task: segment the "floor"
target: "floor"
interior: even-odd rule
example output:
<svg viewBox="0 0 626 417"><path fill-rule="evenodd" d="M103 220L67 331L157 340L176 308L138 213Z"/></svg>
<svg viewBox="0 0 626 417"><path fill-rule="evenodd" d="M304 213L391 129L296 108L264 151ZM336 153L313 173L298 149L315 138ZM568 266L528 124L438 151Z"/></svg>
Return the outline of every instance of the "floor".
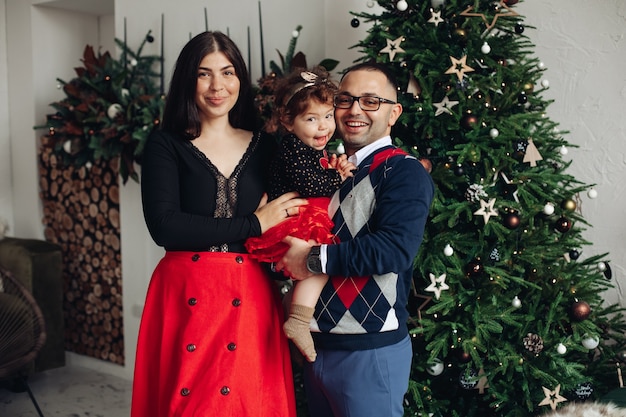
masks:
<svg viewBox="0 0 626 417"><path fill-rule="evenodd" d="M131 382L122 378L74 365L46 371L33 375L27 380L44 417L129 417L131 394ZM0 417L38 417L38 413L27 392L14 392L0 388Z"/></svg>

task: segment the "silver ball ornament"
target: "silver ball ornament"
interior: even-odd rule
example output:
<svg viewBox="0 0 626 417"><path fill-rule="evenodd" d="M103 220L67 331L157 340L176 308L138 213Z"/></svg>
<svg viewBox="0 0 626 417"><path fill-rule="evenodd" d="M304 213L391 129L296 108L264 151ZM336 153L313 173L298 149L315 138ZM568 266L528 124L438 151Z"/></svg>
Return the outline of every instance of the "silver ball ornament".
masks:
<svg viewBox="0 0 626 417"><path fill-rule="evenodd" d="M444 364L443 363L440 359L436 358L433 362L428 364L427 371L428 373L433 376L437 376L443 373L444 368Z"/></svg>
<svg viewBox="0 0 626 417"><path fill-rule="evenodd" d="M544 214L548 215L552 215L554 213L555 209L554 205L550 203L546 203L543 209Z"/></svg>
<svg viewBox="0 0 626 417"><path fill-rule="evenodd" d="M581 342L583 346L587 349L591 350L596 348L599 344L599 338L596 336L586 336Z"/></svg>
<svg viewBox="0 0 626 417"><path fill-rule="evenodd" d="M406 11L408 7L408 3L404 0L399 0L396 4L396 6L397 10L402 11Z"/></svg>

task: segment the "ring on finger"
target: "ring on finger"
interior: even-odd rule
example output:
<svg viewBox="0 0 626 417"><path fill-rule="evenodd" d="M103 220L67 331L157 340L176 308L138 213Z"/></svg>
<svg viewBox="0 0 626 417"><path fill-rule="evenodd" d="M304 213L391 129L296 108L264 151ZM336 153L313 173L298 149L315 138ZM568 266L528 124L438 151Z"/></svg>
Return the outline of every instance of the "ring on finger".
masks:
<svg viewBox="0 0 626 417"><path fill-rule="evenodd" d="M288 209L285 209L286 216L289 217L290 217L290 215Z"/></svg>

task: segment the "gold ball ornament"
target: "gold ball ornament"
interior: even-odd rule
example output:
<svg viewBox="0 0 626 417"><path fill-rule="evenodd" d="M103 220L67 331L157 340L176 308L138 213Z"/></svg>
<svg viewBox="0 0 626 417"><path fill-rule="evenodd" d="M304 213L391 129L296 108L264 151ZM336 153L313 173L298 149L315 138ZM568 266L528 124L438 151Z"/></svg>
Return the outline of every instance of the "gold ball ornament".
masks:
<svg viewBox="0 0 626 417"><path fill-rule="evenodd" d="M465 30L461 28L458 28L453 31L453 32L455 36L461 39L465 39L467 35L466 31Z"/></svg>
<svg viewBox="0 0 626 417"><path fill-rule="evenodd" d="M567 199L566 199L562 202L561 207L565 210L572 211L576 210L577 206L576 202L573 199L569 198Z"/></svg>
<svg viewBox="0 0 626 417"><path fill-rule="evenodd" d="M523 85L523 89L526 94L530 94L533 93L534 89L534 84L529 82L530 83L526 83Z"/></svg>

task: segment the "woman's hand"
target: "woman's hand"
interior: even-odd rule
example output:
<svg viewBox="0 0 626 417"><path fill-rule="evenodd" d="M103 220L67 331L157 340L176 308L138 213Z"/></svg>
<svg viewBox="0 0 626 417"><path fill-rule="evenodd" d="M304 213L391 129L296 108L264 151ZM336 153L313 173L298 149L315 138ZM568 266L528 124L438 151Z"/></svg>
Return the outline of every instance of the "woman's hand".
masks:
<svg viewBox="0 0 626 417"><path fill-rule="evenodd" d="M306 199L300 198L298 192L289 192L282 195L268 203L267 200L267 194L264 194L257 208L254 213L258 219L261 226L261 231L263 232L283 221L288 217L298 215L299 211L299 207L308 203Z"/></svg>

